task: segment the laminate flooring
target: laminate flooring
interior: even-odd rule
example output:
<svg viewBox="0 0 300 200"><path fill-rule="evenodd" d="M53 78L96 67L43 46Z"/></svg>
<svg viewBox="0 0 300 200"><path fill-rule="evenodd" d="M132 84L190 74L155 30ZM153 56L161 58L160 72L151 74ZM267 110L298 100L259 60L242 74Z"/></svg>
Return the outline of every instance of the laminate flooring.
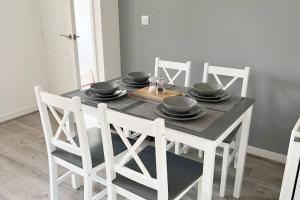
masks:
<svg viewBox="0 0 300 200"><path fill-rule="evenodd" d="M0 124L0 200L38 200L49 199L49 188L48 165L45 142L41 124L39 114L36 112L25 116ZM248 155L246 161L245 172L241 197L240 200L275 200L279 198L281 184L284 168L282 164L275 163L264 159ZM234 170L232 166L230 167L226 194L225 198L218 197L221 166L221 160L217 158L216 165L213 192L213 200L232 200L234 177ZM59 199L66 200L78 200L83 199L83 186L78 190L73 190L69 180L59 186ZM197 199L196 195L197 193L196 188L192 188L183 198L185 200L192 200ZM197 160L197 152L191 150L186 156ZM94 190L99 190L102 188L96 185ZM62 174L63 169L59 170ZM121 196L117 199L123 199Z"/></svg>

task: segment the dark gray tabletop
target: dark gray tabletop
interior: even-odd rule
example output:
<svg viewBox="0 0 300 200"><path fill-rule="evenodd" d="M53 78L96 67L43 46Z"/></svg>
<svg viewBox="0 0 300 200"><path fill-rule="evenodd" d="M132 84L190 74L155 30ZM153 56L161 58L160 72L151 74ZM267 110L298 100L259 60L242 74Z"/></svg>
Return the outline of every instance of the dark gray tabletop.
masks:
<svg viewBox="0 0 300 200"><path fill-rule="evenodd" d="M221 134L235 122L250 106L254 104L254 99L237 97L232 96L229 100L219 103L199 103L203 106L206 107L208 111L207 115L202 118L194 120L182 122L171 120L165 119L166 127L170 128L190 134L196 136L211 140L217 140ZM121 98L115 100L105 101L102 103L107 103L108 107L130 115L137 116L143 118L152 120L156 118L160 117L155 111L156 106L159 102L152 101L127 95ZM90 100L85 97L84 92L80 90L77 90L61 95L70 98L78 96L82 99L82 103L89 106L95 107L102 102ZM129 91L132 91L131 87Z"/></svg>

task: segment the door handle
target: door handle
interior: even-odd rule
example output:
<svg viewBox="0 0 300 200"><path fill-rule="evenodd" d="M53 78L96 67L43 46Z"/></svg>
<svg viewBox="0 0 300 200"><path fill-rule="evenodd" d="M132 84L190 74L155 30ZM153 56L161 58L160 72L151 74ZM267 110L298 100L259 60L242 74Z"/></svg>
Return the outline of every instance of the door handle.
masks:
<svg viewBox="0 0 300 200"><path fill-rule="evenodd" d="M66 35L63 34L59 36L64 37L70 40L74 39L72 38L74 37L70 34Z"/></svg>
<svg viewBox="0 0 300 200"><path fill-rule="evenodd" d="M77 38L81 37L75 34L73 34L73 40L77 40Z"/></svg>

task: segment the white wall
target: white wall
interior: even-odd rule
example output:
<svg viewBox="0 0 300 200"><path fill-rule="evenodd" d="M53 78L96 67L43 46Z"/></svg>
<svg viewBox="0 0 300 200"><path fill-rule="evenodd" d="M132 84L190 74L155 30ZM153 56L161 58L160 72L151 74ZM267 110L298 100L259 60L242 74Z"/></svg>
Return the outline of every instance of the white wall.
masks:
<svg viewBox="0 0 300 200"><path fill-rule="evenodd" d="M44 66L44 60L42 48L42 41L41 37L38 7L36 0L7 0L1 1L0 10L0 22L1 26L0 33L0 122L1 122L33 110L36 104L35 98L33 90L33 86L38 85L47 86L46 73Z"/></svg>

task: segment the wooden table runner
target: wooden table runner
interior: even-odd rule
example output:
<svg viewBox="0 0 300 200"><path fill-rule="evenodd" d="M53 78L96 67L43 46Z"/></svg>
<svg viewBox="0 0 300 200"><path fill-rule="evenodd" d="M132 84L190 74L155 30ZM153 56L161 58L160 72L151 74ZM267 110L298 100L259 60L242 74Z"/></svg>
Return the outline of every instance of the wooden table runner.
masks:
<svg viewBox="0 0 300 200"><path fill-rule="evenodd" d="M162 101L164 98L174 96L178 96L182 95L182 93L178 91L174 90L165 90L164 93L161 93L149 92L149 87L145 87L145 88L138 89L129 93L129 96L140 97L138 98L143 98L155 101Z"/></svg>

